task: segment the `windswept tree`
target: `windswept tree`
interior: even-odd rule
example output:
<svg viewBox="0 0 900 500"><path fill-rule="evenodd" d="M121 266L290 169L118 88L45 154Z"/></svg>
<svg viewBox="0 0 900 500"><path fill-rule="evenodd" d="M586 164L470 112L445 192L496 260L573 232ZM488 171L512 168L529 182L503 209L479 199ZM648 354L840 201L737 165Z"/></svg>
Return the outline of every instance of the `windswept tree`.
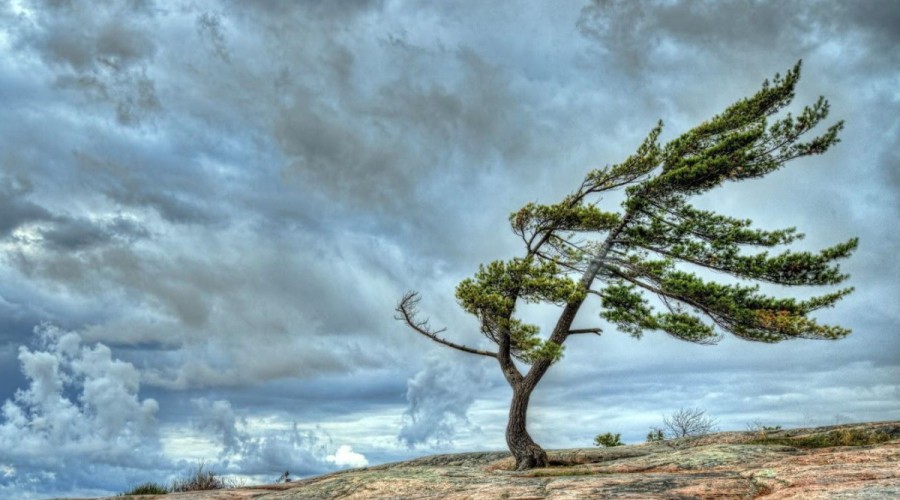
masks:
<svg viewBox="0 0 900 500"><path fill-rule="evenodd" d="M513 392L505 438L519 470L548 465L547 453L532 440L525 427L530 395L552 364L561 359L566 340L573 335L602 333L600 328L573 329L576 314L590 297L599 301L601 318L621 331L639 339L645 331L662 331L678 339L701 344L713 344L726 332L750 341L774 343L789 339L840 339L851 332L847 329L818 323L809 313L832 305L853 290L846 288L805 300L766 296L755 281L790 286L836 285L846 279L835 262L849 256L858 244L855 238L818 252L788 251L773 254L761 249L787 245L803 237L795 228L768 230L754 228L751 221L693 207L689 199L726 183L763 177L796 158L821 154L837 143L842 121L830 126L820 135L802 141L828 114L830 104L822 97L795 116L782 111L793 99L800 72L799 63L784 76L763 84L762 89L665 145L658 142L662 124L656 125L634 154L621 163L588 172L576 190L554 205L530 203L510 215L511 230L524 242L524 257L482 265L474 277L459 282L455 295L464 310L478 318L481 333L496 346L493 350L474 348L449 340L418 316L418 293L408 292L397 305L398 318L420 334L456 350L496 359ZM547 303L559 306L559 316L548 335L540 335L539 328L516 317L518 303ZM598 206L600 194L623 188L626 197L617 211L605 211ZM713 271L739 278L722 284L710 279L715 273L697 271Z"/></svg>

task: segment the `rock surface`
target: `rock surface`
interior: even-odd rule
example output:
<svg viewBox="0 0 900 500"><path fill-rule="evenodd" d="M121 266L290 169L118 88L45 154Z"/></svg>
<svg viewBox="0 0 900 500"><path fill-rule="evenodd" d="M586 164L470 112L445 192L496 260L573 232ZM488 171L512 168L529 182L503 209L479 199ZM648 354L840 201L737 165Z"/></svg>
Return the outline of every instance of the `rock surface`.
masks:
<svg viewBox="0 0 900 500"><path fill-rule="evenodd" d="M227 490L130 497L144 499L212 500L261 499L365 499L382 498L411 499L568 499L591 498L640 499L664 498L669 499L863 499L900 498L900 421L788 430L721 433L698 438L620 447L550 451L551 467L523 472L510 470L513 463L507 452L487 452L432 456L410 461L349 470L290 483Z"/></svg>

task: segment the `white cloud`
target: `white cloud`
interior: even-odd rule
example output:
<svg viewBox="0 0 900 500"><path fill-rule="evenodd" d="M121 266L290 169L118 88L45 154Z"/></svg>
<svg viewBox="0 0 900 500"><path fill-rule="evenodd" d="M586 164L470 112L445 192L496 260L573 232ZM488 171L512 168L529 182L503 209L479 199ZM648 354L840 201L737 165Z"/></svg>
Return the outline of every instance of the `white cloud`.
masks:
<svg viewBox="0 0 900 500"><path fill-rule="evenodd" d="M335 454L325 457L326 461L333 463L340 467L349 467L353 468L360 467L364 467L368 465L368 461L364 455L353 451L351 445L341 445L335 453Z"/></svg>
<svg viewBox="0 0 900 500"><path fill-rule="evenodd" d="M138 399L139 374L132 364L112 358L110 349L104 345L84 346L78 333L65 332L53 326L43 324L35 330L45 350L30 350L24 347L20 348L19 359L29 385L3 404L3 422L0 426L0 447L15 455L36 459L52 450L51 455L88 455L99 462L132 462L135 448L143 446L147 438L155 435L158 404L154 399Z"/></svg>
<svg viewBox="0 0 900 500"><path fill-rule="evenodd" d="M35 329L39 347L32 350L21 346L18 357L28 385L3 403L0 419L0 463L4 463L0 488L16 484L27 488L44 481L47 474L52 474L56 488L74 487L89 488L93 485L109 484L111 477L90 479L90 470L97 467L118 469L119 476L127 468L153 470L166 463L159 450L156 417L159 407L155 399L139 399L140 375L132 364L113 358L110 349L102 344L84 345L78 333L64 331L54 326L45 324Z"/></svg>
<svg viewBox="0 0 900 500"><path fill-rule="evenodd" d="M128 481L165 480L174 461L213 457L230 470L272 478L288 467L293 476L335 470L340 443L351 444L372 463L423 453L407 446L501 447L509 392L497 368L429 343L390 319L395 301L409 287L423 292L423 311L462 343L484 342L476 322L455 305L452 286L483 263L520 254L520 243L507 231L505 215L528 201L556 202L591 168L621 161L661 117L668 138L707 118L801 58L805 61L797 103L830 97L834 118L848 121L842 143L823 157L706 199L710 207L772 227L797 225L814 247L860 235L861 251L846 263L858 292L827 314L856 332L841 343L756 346L727 342L702 352L651 335L640 343L613 334L571 341L564 361L548 373L532 401L529 425L536 440L549 446L591 442L574 428L641 433L683 397L704 398L725 423L763 415L841 414L860 419L896 418L894 385L875 391L897 374L898 283L900 233L880 222L900 214L897 150L897 8L889 1L823 2L566 2L527 9L482 2L444 2L411 8L408 2L259 3L197 0L177 10L154 0L83 2L0 1L0 297L0 394L2 431L0 457L16 474L0 478L0 498L27 496L8 481L30 477L46 496L71 496L75 482L114 492ZM79 330L28 350L33 325L48 320ZM160 468L134 475L116 464L130 444ZM423 352L447 358L416 374ZM155 418L173 444L160 453ZM187 393L207 398L188 412L182 405ZM597 306L592 304L578 319L595 327ZM557 423L570 414L583 415L565 431ZM165 411L138 395L150 389ZM759 392L762 374L780 382ZM871 364L871 371L847 367L852 360ZM783 401L804 387L808 398ZM545 332L552 318L535 315ZM277 429L259 422L275 417Z"/></svg>
<svg viewBox="0 0 900 500"><path fill-rule="evenodd" d="M318 427L304 429L294 422L283 422L267 418L264 423L259 416L251 420L240 417L228 400L211 401L203 398L193 401L197 411L194 422L194 427L213 436L220 444L219 456L209 466L234 475L271 478L288 469L295 478L323 473L347 466L356 467L368 465L368 461L364 455L353 451L350 445L342 445L335 450L332 438L328 432Z"/></svg>

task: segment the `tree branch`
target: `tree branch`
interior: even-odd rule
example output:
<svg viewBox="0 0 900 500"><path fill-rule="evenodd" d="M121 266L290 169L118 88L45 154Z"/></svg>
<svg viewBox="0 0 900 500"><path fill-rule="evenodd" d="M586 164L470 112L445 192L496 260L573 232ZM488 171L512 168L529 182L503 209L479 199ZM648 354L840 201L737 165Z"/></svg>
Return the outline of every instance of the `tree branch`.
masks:
<svg viewBox="0 0 900 500"><path fill-rule="evenodd" d="M633 216L633 212L627 211L618 226L611 231L603 244L594 255L583 274L579 282L583 290L590 290L590 286L600 271L609 252L613 245L613 242L629 223ZM548 341L563 345L570 332L570 328L576 315L585 299L581 299L567 303L564 308ZM547 358L542 358L535 361L525 377L525 383L531 385L538 383L553 362Z"/></svg>
<svg viewBox="0 0 900 500"><path fill-rule="evenodd" d="M416 307L420 299L418 293L409 291L405 294L395 309L399 314L393 317L396 319L405 322L410 328L436 342L458 350L464 352L497 358L497 354L492 352L476 349L463 345L454 343L438 336L447 329L431 330L428 324L428 320L420 320L416 318L417 311Z"/></svg>
<svg viewBox="0 0 900 500"><path fill-rule="evenodd" d="M569 330L568 335L578 334L583 334L592 333L600 336L603 330L599 328L586 328L584 329L573 329Z"/></svg>
<svg viewBox="0 0 900 500"><path fill-rule="evenodd" d="M605 265L613 274L629 282L654 294L668 307L667 299L672 299L680 302L697 309L708 317L718 326L724 330L732 332L737 323L729 319L705 305L697 301L667 293L657 287L637 279L637 276L627 274L612 266ZM718 339L711 339L706 341L694 342L699 344L710 345L717 343Z"/></svg>

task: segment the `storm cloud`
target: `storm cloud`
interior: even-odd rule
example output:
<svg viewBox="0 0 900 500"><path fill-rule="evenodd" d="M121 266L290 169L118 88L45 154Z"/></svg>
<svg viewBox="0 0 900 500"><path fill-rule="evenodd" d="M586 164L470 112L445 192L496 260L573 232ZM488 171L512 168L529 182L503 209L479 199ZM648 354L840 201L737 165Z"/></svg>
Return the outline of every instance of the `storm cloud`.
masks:
<svg viewBox="0 0 900 500"><path fill-rule="evenodd" d="M900 234L885 222L900 218L898 53L900 13L893 2L587 1L519 4L491 2L269 2L124 0L88 2L0 1L0 401L6 401L0 423L0 496L112 494L144 480L166 481L205 457L227 474L271 481L288 468L294 476L439 452L502 447L509 391L495 366L440 348L392 319L395 302L410 288L422 293L421 310L452 339L477 346L486 342L453 298L453 287L483 263L520 254L519 241L508 231L507 214L530 201L553 203L576 187L587 170L625 159L660 118L665 122L662 140L669 140L803 60L796 105L829 97L834 120L846 120L842 142L824 156L800 161L764 179L733 185L698 199L696 204L773 228L796 226L808 235L797 248L816 249L859 235L860 250L843 266L857 292L819 318L853 328L855 334L837 343L795 342L762 347L727 338L717 347L693 346L650 334L639 342L598 321L599 304L590 303L578 318L579 325L604 327L603 337L576 338L532 398L531 433L548 447L589 445L593 434L610 430L636 441L669 410L702 405L728 429L756 419L784 426L898 418L900 283ZM115 434L119 444L146 451L129 457L116 446L102 452L92 445ZM526 306L526 318L546 326L556 311ZM52 446L64 451L56 462L38 453Z"/></svg>

